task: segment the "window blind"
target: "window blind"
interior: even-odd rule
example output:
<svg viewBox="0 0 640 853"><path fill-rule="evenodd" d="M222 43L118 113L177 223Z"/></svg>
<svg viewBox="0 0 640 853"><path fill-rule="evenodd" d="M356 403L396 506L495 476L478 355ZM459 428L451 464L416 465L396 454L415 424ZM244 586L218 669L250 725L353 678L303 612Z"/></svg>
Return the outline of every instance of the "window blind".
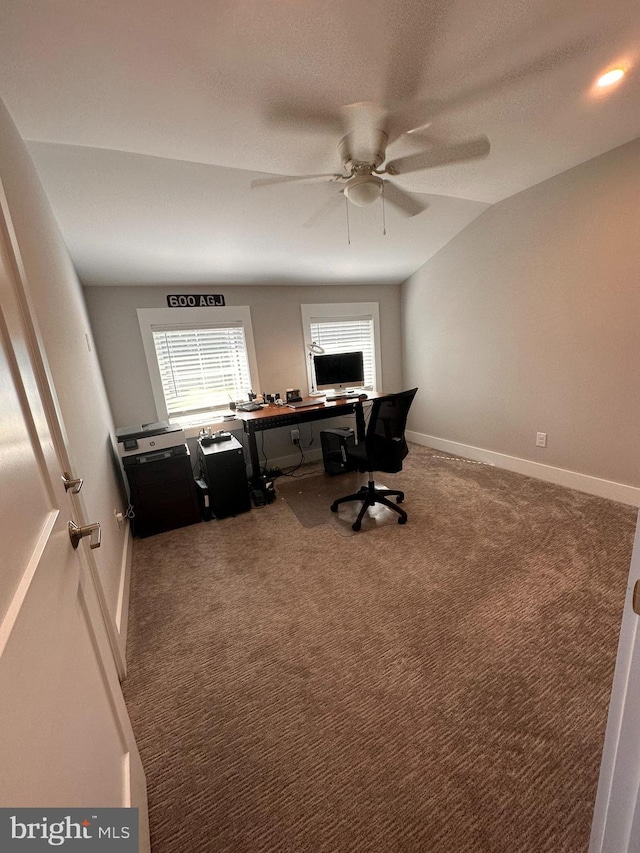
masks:
<svg viewBox="0 0 640 853"><path fill-rule="evenodd" d="M364 377L364 383L366 388L375 388L374 331L373 318L367 317L333 319L311 318L310 325L311 340L323 348L327 354L334 354L359 350L363 351Z"/></svg>
<svg viewBox="0 0 640 853"><path fill-rule="evenodd" d="M174 328L152 327L153 337L167 409L169 417L200 412L219 406L227 406L230 400L244 399L251 387L251 382L244 329L242 323L219 327L193 328Z"/></svg>

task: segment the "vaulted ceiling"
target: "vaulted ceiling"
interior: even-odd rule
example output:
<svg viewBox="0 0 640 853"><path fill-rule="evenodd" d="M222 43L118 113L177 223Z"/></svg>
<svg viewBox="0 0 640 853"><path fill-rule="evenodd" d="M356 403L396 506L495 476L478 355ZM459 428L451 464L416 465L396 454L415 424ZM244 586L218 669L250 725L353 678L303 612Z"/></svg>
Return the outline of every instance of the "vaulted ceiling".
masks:
<svg viewBox="0 0 640 853"><path fill-rule="evenodd" d="M636 0L527 0L429 0L217 0L111 0L106 4L79 0L4 0L0 12L0 92L30 150L84 284L350 283L403 281L491 204L640 136L640 15ZM363 208L345 202L343 184L327 178L252 187L252 182L271 176L343 173L338 144L346 129L343 106L367 101L384 107L382 129L391 132L386 162L424 151L435 161L440 150L485 137L491 142L489 155L392 177L394 185L410 193L424 212L404 217L390 194ZM596 88L595 79L617 65L627 69L626 78L608 90Z"/></svg>

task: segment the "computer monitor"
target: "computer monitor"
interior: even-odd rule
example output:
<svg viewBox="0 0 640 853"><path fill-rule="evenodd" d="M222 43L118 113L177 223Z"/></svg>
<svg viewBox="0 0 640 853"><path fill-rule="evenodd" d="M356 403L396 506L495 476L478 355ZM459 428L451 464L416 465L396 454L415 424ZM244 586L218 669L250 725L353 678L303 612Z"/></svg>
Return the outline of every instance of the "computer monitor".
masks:
<svg viewBox="0 0 640 853"><path fill-rule="evenodd" d="M364 374L363 355L362 351L333 354L315 355L314 360L314 366L317 391L333 391L340 392L350 388L362 387L364 383Z"/></svg>

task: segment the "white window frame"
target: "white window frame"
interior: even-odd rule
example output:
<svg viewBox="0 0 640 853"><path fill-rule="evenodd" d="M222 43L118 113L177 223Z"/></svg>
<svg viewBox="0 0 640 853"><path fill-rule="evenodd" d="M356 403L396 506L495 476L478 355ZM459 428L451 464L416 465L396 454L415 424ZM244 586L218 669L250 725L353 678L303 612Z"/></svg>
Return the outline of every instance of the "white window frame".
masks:
<svg viewBox="0 0 640 853"><path fill-rule="evenodd" d="M208 328L241 323L244 331L251 382L253 389L260 388L257 361L249 306L225 306L212 308L145 308L137 309L138 320L156 408L159 420L171 420L184 423L191 417L195 420L203 420L201 415L186 415L170 418L167 409L153 336L153 327L160 326L182 328ZM212 413L226 408L223 406L211 407Z"/></svg>
<svg viewBox="0 0 640 853"><path fill-rule="evenodd" d="M382 379L379 306L379 302L359 302L351 303L301 304L301 311L306 360L306 368L309 391L314 387L312 360L309 356L309 346L312 342L310 329L312 321L323 321L356 319L361 320L369 319L373 321L374 355L374 382L371 390L375 392L383 386Z"/></svg>

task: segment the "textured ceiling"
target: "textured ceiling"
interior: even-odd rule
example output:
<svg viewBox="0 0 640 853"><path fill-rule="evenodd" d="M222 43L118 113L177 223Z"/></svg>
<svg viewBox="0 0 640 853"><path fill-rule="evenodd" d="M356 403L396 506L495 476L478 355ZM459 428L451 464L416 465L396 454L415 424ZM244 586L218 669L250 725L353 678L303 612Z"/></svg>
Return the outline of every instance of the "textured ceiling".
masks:
<svg viewBox="0 0 640 853"><path fill-rule="evenodd" d="M640 48L640 15L635 1L616 0L604 5L587 0L481 0L477 3L371 0L263 0L259 2L206 2L200 0L88 3L84 0L4 0L0 14L0 91L32 153L82 280L87 284L282 282L401 282L492 203L640 136L640 78L636 70ZM366 208L349 207L350 246L347 242L346 204L334 182L288 183L252 190L250 181L269 175L303 175L339 171L340 107L359 101L372 101L392 112L397 128L426 127L418 133L399 135L387 149L389 158L486 135L491 143L490 156L468 163L446 165L393 179L429 206L423 213L407 219L385 204L386 237L380 200ZM618 63L630 68L626 79L606 95L596 93L592 84L599 73Z"/></svg>

